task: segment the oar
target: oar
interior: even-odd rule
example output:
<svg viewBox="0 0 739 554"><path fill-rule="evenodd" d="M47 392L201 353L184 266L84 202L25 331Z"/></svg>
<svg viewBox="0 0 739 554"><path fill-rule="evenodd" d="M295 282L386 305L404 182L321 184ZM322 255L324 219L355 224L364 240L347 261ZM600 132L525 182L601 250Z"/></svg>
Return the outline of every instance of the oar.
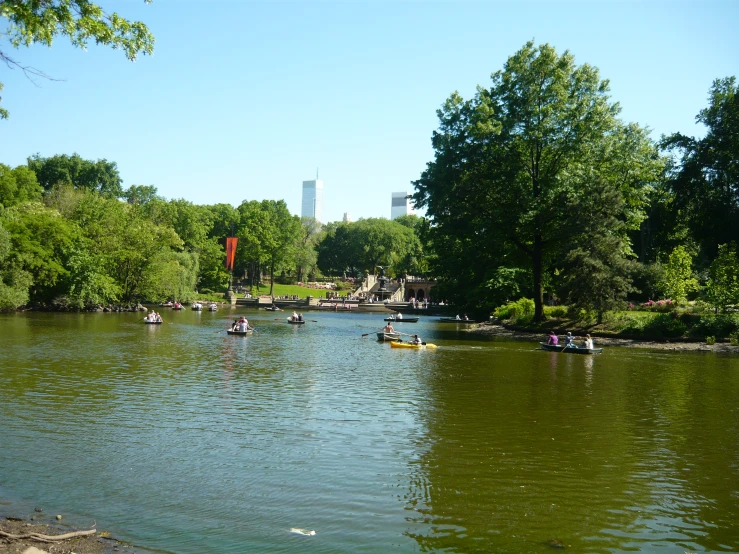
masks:
<svg viewBox="0 0 739 554"><path fill-rule="evenodd" d="M361 337L363 338L371 334L383 331L384 329L384 327L374 332L362 334Z"/></svg>

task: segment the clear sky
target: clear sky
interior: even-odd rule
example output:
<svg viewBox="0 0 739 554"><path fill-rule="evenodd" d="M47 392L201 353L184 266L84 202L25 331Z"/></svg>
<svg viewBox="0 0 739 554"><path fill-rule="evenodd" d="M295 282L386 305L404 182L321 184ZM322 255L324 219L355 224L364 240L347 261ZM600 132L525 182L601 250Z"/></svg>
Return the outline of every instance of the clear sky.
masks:
<svg viewBox="0 0 739 554"><path fill-rule="evenodd" d="M622 105L622 118L650 128L654 138L673 132L701 135L694 116L705 106L713 79L739 74L738 1L476 1L342 1L156 0L148 6L141 0L99 0L107 11L145 22L156 37L155 53L130 63L121 52L91 45L83 52L59 37L51 49L39 46L12 51L6 42L0 48L23 64L33 66L62 81L28 81L20 71L0 67L2 105L10 111L10 120L0 121L0 164L22 165L30 155L80 154L83 158L116 161L125 186L156 185L160 195L205 204L224 202L239 205L243 200L284 199L293 213L299 214L303 180L314 179L318 167L324 184L324 222L338 220L348 211L353 221L361 217L390 217L391 192L409 190L433 155L429 139L437 124L436 111L453 90L471 98L477 85L490 86L490 75L529 40L575 54L576 63L595 65L611 83L611 97Z"/></svg>

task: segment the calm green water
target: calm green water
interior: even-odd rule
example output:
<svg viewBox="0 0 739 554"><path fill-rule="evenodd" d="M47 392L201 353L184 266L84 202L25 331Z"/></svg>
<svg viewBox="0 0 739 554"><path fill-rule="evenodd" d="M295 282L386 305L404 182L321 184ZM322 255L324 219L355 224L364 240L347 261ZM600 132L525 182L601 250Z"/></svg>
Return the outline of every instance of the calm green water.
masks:
<svg viewBox="0 0 739 554"><path fill-rule="evenodd" d="M146 549L177 553L310 552L551 552L554 538L575 552L739 552L739 356L609 348L598 358L537 351L534 344L497 340L476 340L430 318L401 327L441 346L437 351L397 350L362 335L381 327L381 315L306 313L308 324L299 328L274 319L279 314L223 310L213 313L163 311L165 325L142 325L140 314L23 314L0 317L0 513L44 507L44 514L62 513L82 526L96 519L98 528ZM222 331L235 316L245 312L259 332L250 337L230 337ZM290 533L291 527L317 531L315 537Z"/></svg>

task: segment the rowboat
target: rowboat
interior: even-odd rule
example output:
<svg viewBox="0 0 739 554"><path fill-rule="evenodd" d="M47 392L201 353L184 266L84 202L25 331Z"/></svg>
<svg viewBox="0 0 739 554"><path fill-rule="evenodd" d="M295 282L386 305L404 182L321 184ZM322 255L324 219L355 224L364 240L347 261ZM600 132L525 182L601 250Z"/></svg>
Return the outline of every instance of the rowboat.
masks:
<svg viewBox="0 0 739 554"><path fill-rule="evenodd" d="M214 303L211 303L209 306L209 311L217 311L218 309L218 305Z"/></svg>
<svg viewBox="0 0 739 554"><path fill-rule="evenodd" d="M377 337L379 341L396 341L400 340L400 333L395 332L391 333L387 333L380 331L382 332L377 332Z"/></svg>
<svg viewBox="0 0 739 554"><path fill-rule="evenodd" d="M412 323L418 322L419 318L417 317L397 318L394 316L390 316L386 318L384 318L384 321L396 322L399 323L403 322Z"/></svg>
<svg viewBox="0 0 739 554"><path fill-rule="evenodd" d="M249 329L245 331L241 331L227 330L227 334L229 335L233 335L244 336L249 335L253 333L253 329Z"/></svg>
<svg viewBox="0 0 739 554"><path fill-rule="evenodd" d="M592 348L592 349L581 347L574 345L563 346L559 345L553 345L546 343L539 343L543 350L576 354L595 354L602 353L603 348Z"/></svg>
<svg viewBox="0 0 739 554"><path fill-rule="evenodd" d="M295 320L291 317L288 317L287 319L288 323L292 324L299 325L305 324L305 320Z"/></svg>
<svg viewBox="0 0 739 554"><path fill-rule="evenodd" d="M417 344L397 342L392 342L390 346L393 348L419 349L434 349L438 347L433 344L429 343L421 344Z"/></svg>
<svg viewBox="0 0 739 554"><path fill-rule="evenodd" d="M281 311L283 310L276 306L271 306L269 307L265 307L264 309L268 311Z"/></svg>
<svg viewBox="0 0 739 554"><path fill-rule="evenodd" d="M459 319L447 317L441 317L443 318L439 318L439 322L463 324L471 324L475 322L471 320L469 320Z"/></svg>
<svg viewBox="0 0 739 554"><path fill-rule="evenodd" d="M160 321L152 321L144 319L144 323L147 324L152 324L154 325L161 324L164 322Z"/></svg>
<svg viewBox="0 0 739 554"><path fill-rule="evenodd" d="M198 302L192 304L192 310L195 311L201 311L203 307L204 306L200 303L196 303Z"/></svg>

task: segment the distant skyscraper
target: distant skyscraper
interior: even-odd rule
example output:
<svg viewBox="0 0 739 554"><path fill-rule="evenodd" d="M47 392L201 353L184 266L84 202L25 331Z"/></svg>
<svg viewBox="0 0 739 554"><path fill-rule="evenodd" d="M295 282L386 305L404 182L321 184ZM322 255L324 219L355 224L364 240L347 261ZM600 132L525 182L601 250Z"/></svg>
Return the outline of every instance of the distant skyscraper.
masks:
<svg viewBox="0 0 739 554"><path fill-rule="evenodd" d="M392 192L391 215L391 221L402 215L414 214L414 211L411 202L407 197L410 194L407 192Z"/></svg>
<svg viewBox="0 0 739 554"><path fill-rule="evenodd" d="M302 204L302 209L301 216L313 218L320 222L321 222L322 212L322 201L323 181L316 178L315 180L303 181Z"/></svg>
<svg viewBox="0 0 739 554"><path fill-rule="evenodd" d="M351 222L350 214L349 212L345 212L343 215L343 222L347 223Z"/></svg>

